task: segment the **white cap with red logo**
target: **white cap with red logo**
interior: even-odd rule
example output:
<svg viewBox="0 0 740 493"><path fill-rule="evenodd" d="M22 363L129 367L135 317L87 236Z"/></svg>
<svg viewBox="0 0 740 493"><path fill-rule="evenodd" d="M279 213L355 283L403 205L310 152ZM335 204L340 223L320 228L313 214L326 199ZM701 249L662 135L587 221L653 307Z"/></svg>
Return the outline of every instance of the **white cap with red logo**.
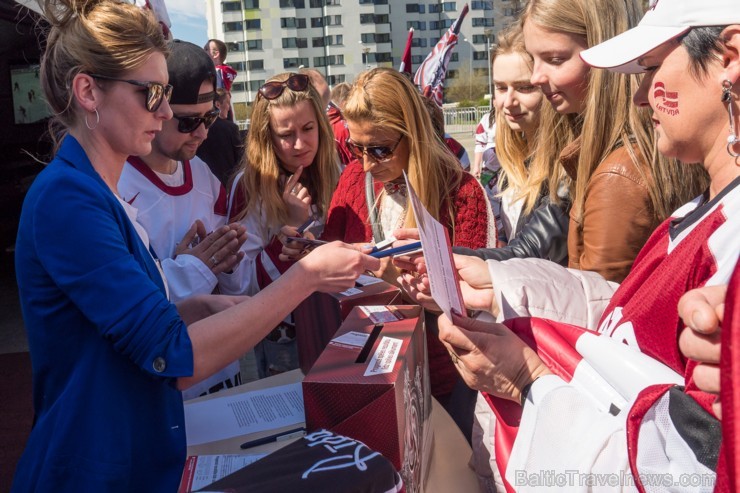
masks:
<svg viewBox="0 0 740 493"><path fill-rule="evenodd" d="M664 43L687 32L693 27L712 26L722 26L740 23L740 0L653 0L646 14L637 26L613 38L581 52L580 56L588 64L597 68L604 68L623 73L641 73L645 68L639 65L638 61L642 56Z"/></svg>

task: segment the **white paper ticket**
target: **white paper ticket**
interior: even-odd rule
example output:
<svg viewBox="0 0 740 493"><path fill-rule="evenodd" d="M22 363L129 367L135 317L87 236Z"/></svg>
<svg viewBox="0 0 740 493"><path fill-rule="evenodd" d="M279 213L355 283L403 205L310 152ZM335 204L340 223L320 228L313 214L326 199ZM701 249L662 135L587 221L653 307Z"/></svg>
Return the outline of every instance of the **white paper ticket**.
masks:
<svg viewBox="0 0 740 493"><path fill-rule="evenodd" d="M403 341L400 339L383 336L365 371L364 376L370 376L388 373L392 372L400 351Z"/></svg>

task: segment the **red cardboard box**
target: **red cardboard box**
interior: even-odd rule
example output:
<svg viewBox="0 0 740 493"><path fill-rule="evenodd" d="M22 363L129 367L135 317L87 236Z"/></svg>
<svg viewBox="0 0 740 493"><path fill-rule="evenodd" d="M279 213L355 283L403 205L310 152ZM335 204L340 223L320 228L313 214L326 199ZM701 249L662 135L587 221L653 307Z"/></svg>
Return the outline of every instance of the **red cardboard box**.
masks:
<svg viewBox="0 0 740 493"><path fill-rule="evenodd" d="M308 373L317 359L334 335L344 320L355 306L362 305L389 305L400 300L400 288L374 277L363 275L358 280L355 287L341 293L314 293L300 304L293 312L295 326L300 368L304 374Z"/></svg>
<svg viewBox="0 0 740 493"><path fill-rule="evenodd" d="M418 306L355 307L325 349L303 381L303 389L307 430L325 428L358 440L387 457L400 472L408 492L419 492L428 473L433 441L433 436L430 422L431 400L422 308Z"/></svg>

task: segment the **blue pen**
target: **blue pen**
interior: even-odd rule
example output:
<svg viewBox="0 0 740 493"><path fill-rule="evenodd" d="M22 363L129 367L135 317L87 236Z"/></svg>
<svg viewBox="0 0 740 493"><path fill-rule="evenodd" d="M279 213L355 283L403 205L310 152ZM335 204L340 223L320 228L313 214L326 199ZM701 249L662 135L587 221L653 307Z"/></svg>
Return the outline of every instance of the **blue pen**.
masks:
<svg viewBox="0 0 740 493"><path fill-rule="evenodd" d="M266 444L290 439L302 437L306 435L306 430L304 427L300 427L277 434L245 442L239 448L244 449Z"/></svg>
<svg viewBox="0 0 740 493"><path fill-rule="evenodd" d="M403 253L407 253L421 248L421 241L412 243L394 248L391 248L375 252L369 253L370 256L377 258L382 258L390 256L398 255Z"/></svg>

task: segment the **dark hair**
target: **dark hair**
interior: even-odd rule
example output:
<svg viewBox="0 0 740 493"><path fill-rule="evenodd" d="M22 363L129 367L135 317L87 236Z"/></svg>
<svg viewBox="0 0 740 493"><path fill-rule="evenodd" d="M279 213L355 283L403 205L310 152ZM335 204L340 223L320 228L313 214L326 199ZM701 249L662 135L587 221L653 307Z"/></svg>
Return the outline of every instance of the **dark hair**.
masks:
<svg viewBox="0 0 740 493"><path fill-rule="evenodd" d="M210 53L210 43L213 42L216 46L219 52L220 63L224 63L226 59L228 53L228 49L225 43L218 39L209 39L203 47L205 51Z"/></svg>
<svg viewBox="0 0 740 493"><path fill-rule="evenodd" d="M690 72L695 77L706 74L708 65L712 59L718 58L723 53L723 45L721 35L722 31L728 26L706 26L693 28L678 40L684 46L688 53L690 60Z"/></svg>

